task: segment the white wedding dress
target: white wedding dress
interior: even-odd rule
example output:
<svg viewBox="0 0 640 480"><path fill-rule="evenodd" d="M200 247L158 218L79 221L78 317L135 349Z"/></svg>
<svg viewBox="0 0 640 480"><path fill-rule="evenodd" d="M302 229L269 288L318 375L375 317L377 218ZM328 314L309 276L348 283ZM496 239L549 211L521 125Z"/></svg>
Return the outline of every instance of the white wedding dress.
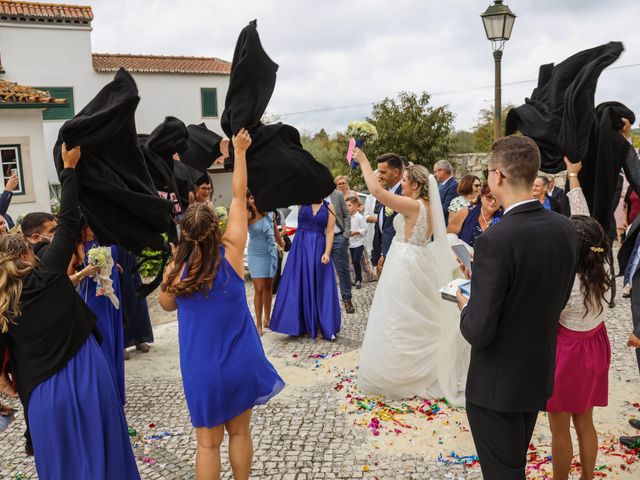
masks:
<svg viewBox="0 0 640 480"><path fill-rule="evenodd" d="M452 405L464 405L464 389L469 363L470 347L461 335L459 328L459 312L455 304L442 299L439 289L460 273L457 264L448 244L443 214L436 181L430 176L430 215L423 202L419 200L420 208L418 219L411 232L405 231L405 218L399 213L394 220L396 235L386 258L370 311L359 362L358 385L366 394L382 394L390 398L410 398L414 396L445 397ZM429 216L433 226L429 230Z"/></svg>

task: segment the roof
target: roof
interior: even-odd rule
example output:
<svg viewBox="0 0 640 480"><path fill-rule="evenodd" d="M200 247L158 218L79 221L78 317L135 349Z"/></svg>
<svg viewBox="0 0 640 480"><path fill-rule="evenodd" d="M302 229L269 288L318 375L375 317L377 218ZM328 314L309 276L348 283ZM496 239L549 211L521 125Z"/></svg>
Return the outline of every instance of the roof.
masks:
<svg viewBox="0 0 640 480"><path fill-rule="evenodd" d="M80 24L89 25L93 18L93 13L90 6L86 6L55 4L28 2L18 2L14 1L0 0L0 20L10 20L55 23Z"/></svg>
<svg viewBox="0 0 640 480"><path fill-rule="evenodd" d="M47 91L39 90L32 87L22 85L4 80L0 80L0 107L16 106L19 108L30 107L28 106L38 107L44 104L47 106L54 106L66 104L67 100L51 97Z"/></svg>
<svg viewBox="0 0 640 480"><path fill-rule="evenodd" d="M114 72L122 67L130 72L151 73L207 74L229 75L231 71L231 63L214 57L171 56L149 55L111 54L93 53L93 68L99 72Z"/></svg>

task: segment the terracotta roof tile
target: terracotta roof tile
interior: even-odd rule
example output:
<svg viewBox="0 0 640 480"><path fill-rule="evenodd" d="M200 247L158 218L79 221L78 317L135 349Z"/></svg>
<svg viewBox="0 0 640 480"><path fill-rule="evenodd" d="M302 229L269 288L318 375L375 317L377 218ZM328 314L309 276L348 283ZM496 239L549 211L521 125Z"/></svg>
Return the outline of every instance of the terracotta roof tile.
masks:
<svg viewBox="0 0 640 480"><path fill-rule="evenodd" d="M0 0L0 19L6 20L6 17L15 17L19 19L29 18L55 22L62 20L71 23L90 23L93 18L93 13L90 6L85 6L28 2L20 2Z"/></svg>
<svg viewBox="0 0 640 480"><path fill-rule="evenodd" d="M93 53L93 66L96 71L101 72L114 72L122 67L131 72L150 73L170 73L193 74L212 74L229 75L231 71L231 63L212 57L169 56L149 55L107 54L101 54Z"/></svg>
<svg viewBox="0 0 640 480"><path fill-rule="evenodd" d="M15 83L4 80L0 80L0 103L66 103L66 99L60 99L51 97L47 91L39 90L32 87L19 85Z"/></svg>

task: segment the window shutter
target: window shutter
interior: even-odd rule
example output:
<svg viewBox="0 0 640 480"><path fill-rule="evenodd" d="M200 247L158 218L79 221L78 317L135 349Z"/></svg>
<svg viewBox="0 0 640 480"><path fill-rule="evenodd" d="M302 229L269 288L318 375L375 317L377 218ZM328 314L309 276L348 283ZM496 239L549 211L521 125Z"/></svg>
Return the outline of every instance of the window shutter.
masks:
<svg viewBox="0 0 640 480"><path fill-rule="evenodd" d="M55 98L63 98L67 100L67 104L63 107L62 106L43 110L43 120L64 120L71 119L75 115L74 108L73 87L38 87L39 89L48 91L51 96Z"/></svg>
<svg viewBox="0 0 640 480"><path fill-rule="evenodd" d="M202 117L218 117L217 94L217 88L201 88L201 95Z"/></svg>

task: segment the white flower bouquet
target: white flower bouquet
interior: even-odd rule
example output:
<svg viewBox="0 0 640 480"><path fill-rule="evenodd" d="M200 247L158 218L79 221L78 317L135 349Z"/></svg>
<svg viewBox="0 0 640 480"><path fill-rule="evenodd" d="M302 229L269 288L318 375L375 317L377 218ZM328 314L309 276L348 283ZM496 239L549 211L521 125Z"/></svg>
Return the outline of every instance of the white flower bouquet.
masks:
<svg viewBox="0 0 640 480"><path fill-rule="evenodd" d="M114 261L112 257L110 247L99 246L91 248L87 253L87 258L90 265L98 266L99 270L92 278L96 284L96 296L105 296L110 299L115 308L119 309L119 300L115 294L113 287L113 283L111 276L114 265Z"/></svg>
<svg viewBox="0 0 640 480"><path fill-rule="evenodd" d="M217 218L218 224L219 229L221 234L224 234L227 225L228 217L228 211L226 207L222 206L217 206L214 208L214 212Z"/></svg>
<svg viewBox="0 0 640 480"><path fill-rule="evenodd" d="M347 154L346 158L352 169L355 169L357 165L353 158L356 147L362 149L365 143L368 142L377 140L378 134L376 127L367 121L353 121L348 124L347 134L350 138Z"/></svg>

